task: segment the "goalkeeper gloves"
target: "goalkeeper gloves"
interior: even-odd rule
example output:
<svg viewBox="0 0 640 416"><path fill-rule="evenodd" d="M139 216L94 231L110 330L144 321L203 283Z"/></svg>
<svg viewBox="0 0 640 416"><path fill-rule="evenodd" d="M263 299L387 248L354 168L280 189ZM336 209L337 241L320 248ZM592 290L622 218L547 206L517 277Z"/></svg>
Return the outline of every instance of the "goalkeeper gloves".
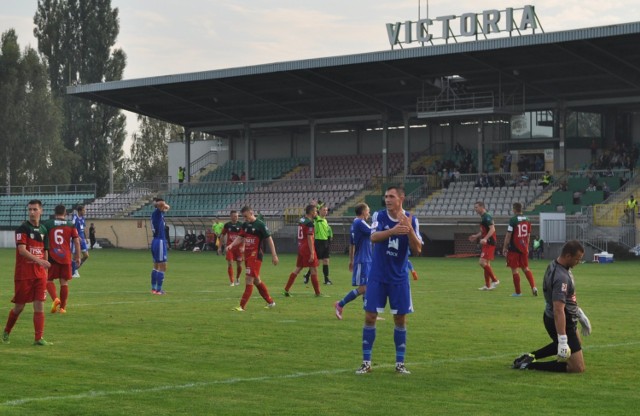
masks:
<svg viewBox="0 0 640 416"><path fill-rule="evenodd" d="M571 350L568 344L568 339L567 335L558 335L558 348L557 353L558 361L563 362L567 361L571 355Z"/></svg>
<svg viewBox="0 0 640 416"><path fill-rule="evenodd" d="M587 336L591 334L592 330L591 324L590 321L587 316L582 309L578 307L577 316L581 326L581 333L583 336Z"/></svg>

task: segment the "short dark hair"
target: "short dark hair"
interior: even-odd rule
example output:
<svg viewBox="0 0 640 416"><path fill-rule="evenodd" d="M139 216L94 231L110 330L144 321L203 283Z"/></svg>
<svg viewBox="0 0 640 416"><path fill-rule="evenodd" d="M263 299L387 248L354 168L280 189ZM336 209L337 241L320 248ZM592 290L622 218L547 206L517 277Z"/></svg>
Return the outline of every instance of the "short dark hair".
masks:
<svg viewBox="0 0 640 416"><path fill-rule="evenodd" d="M576 240L571 240L567 242L566 242L562 248L561 255L561 257L568 256L574 256L578 254L579 253L584 253L584 248L580 242Z"/></svg>
<svg viewBox="0 0 640 416"><path fill-rule="evenodd" d="M479 200L477 201L476 201L474 205L477 205L483 208L485 208L485 203L483 201Z"/></svg>
<svg viewBox="0 0 640 416"><path fill-rule="evenodd" d="M396 190L399 196L404 196L405 194L405 190L403 186L401 185L391 185L387 187L385 192L391 190Z"/></svg>
<svg viewBox="0 0 640 416"><path fill-rule="evenodd" d="M231 210L230 213L230 215L232 215L237 213L237 210Z"/></svg>
<svg viewBox="0 0 640 416"><path fill-rule="evenodd" d="M42 201L38 199L33 199L28 202L28 205L40 205L38 206L42 207Z"/></svg>
<svg viewBox="0 0 640 416"><path fill-rule="evenodd" d="M54 210L55 215L64 215L66 212L66 207L62 204L60 204L56 206Z"/></svg>
<svg viewBox="0 0 640 416"><path fill-rule="evenodd" d="M363 202L364 203L360 203L355 206L355 212L357 216L358 216L362 215L365 209L369 207L368 206L367 204Z"/></svg>
<svg viewBox="0 0 640 416"><path fill-rule="evenodd" d="M316 205L310 204L306 206L305 211L305 212L307 215L313 212L313 211L316 207Z"/></svg>
<svg viewBox="0 0 640 416"><path fill-rule="evenodd" d="M251 211L253 210L251 206L247 205L246 205L242 207L241 212L242 213L244 214L246 212Z"/></svg>
<svg viewBox="0 0 640 416"><path fill-rule="evenodd" d="M514 203L513 203L512 207L514 212L521 213L522 211L522 204L518 202Z"/></svg>

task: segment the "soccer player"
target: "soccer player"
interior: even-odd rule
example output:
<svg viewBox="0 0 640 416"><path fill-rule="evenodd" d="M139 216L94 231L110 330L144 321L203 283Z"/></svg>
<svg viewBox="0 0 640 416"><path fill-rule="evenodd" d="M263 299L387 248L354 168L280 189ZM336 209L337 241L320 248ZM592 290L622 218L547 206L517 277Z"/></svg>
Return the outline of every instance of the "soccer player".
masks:
<svg viewBox="0 0 640 416"><path fill-rule="evenodd" d="M492 216L487 210L483 201L477 201L474 205L474 209L481 218L480 229L478 233L469 236L469 241L474 242L479 242L481 245L481 255L479 261L479 265L484 271L485 285L478 290L494 290L500 282L495 275L491 267L490 262L494 259L496 244L496 234L495 225Z"/></svg>
<svg viewBox="0 0 640 416"><path fill-rule="evenodd" d="M315 248L314 241L315 230L314 223L314 219L317 215L317 209L315 205L310 204L305 207L305 216L299 220L297 237L298 249L298 254L296 263L296 267L289 277L284 289L284 296L290 296L289 291L298 275L302 269L308 267L310 272L310 276L316 297L321 295L319 287L317 267L319 263Z"/></svg>
<svg viewBox="0 0 640 416"><path fill-rule="evenodd" d="M74 261L80 262L81 247L77 230L72 222L66 219L66 210L65 206L60 204L55 207L54 212L54 219L46 220L42 222L47 229L47 237L45 241L49 261L51 265L48 271L47 290L53 302L51 313L59 312L65 315L67 305L69 290L68 285L68 281L72 280L72 251L74 254ZM59 278L60 286L60 296L58 299L55 280ZM70 249L74 245L74 250Z"/></svg>
<svg viewBox="0 0 640 416"><path fill-rule="evenodd" d="M230 283L230 286L239 285L240 283L239 279L242 271L243 247L241 246L236 246L232 251L228 248L238 236L240 232L242 224L239 220L239 216L237 210L232 210L230 213L230 221L224 224L220 235L218 247L218 255L224 251L223 247L226 247L226 258L228 265L227 271ZM234 283L233 264L234 260L237 263L235 281Z"/></svg>
<svg viewBox="0 0 640 416"><path fill-rule="evenodd" d="M233 310L238 311L245 311L245 308L251 296L254 286L257 288L260 294L267 303L266 308L273 308L276 304L270 295L267 287L260 277L260 271L264 254L261 249L262 242L265 241L269 247L272 257L272 264L277 265L279 261L276 251L274 243L267 225L262 221L257 219L252 208L248 206L244 206L240 211L245 221L242 225L240 233L228 249L232 249L238 245L244 244L245 248L244 252L246 284L245 289L240 301L240 305Z"/></svg>
<svg viewBox="0 0 640 416"><path fill-rule="evenodd" d="M415 257L421 253L422 245L417 218L404 211L402 206L405 196L404 188L392 186L385 191L384 198L386 209L374 213L371 240L374 244L371 268L364 300L365 320L362 336L363 363L355 374L364 374L371 371L371 357L376 334L376 320L379 312L383 312L388 298L391 312L394 316L394 338L396 357L396 372L402 374L411 374L404 365L406 346L406 314L413 312L407 265L410 250Z"/></svg>
<svg viewBox="0 0 640 416"><path fill-rule="evenodd" d="M72 222L76 228L80 239L80 245L82 252L82 258L80 262L72 262L72 277L76 278L80 278L79 269L82 265L89 257L88 249L86 241L85 230L85 209L83 205L78 205L75 212L72 218Z"/></svg>
<svg viewBox="0 0 640 416"><path fill-rule="evenodd" d="M171 207L161 198L156 198L154 202L155 209L151 215L151 224L153 237L151 249L153 261L153 269L151 275L151 294L164 295L166 293L163 289L163 284L167 267L168 254L167 253L168 245L165 234L165 222L164 215Z"/></svg>
<svg viewBox="0 0 640 416"><path fill-rule="evenodd" d="M2 337L3 343L9 343L10 334L24 308L26 303L33 303L34 314L33 320L35 335L34 345L41 346L52 345L43 339L45 317L44 312L44 304L46 297L47 269L51 266L46 258L45 243L46 229L40 221L42 210L42 204L40 200L34 199L29 201L27 206L29 219L21 224L15 231L16 251L16 257L14 277L15 292L12 301L15 305L10 311Z"/></svg>
<svg viewBox="0 0 640 416"><path fill-rule="evenodd" d="M531 233L531 223L528 217L522 213L522 204L517 202L512 205L514 216L510 219L503 245L503 252L507 259L507 267L511 267L515 292L510 296L521 297L520 276L517 268L521 268L532 290L533 296L537 296L538 292L535 283L534 277L528 265L529 255L529 245Z"/></svg>
<svg viewBox="0 0 640 416"><path fill-rule="evenodd" d="M338 301L334 304L336 317L341 320L344 306L366 292L367 279L370 273L371 265L371 228L366 222L370 214L370 207L365 203L358 203L355 208L356 217L352 223L350 229L349 269L352 273L352 286L358 287L348 292L342 300Z"/></svg>
<svg viewBox="0 0 640 416"><path fill-rule="evenodd" d="M553 342L537 350L519 357L514 360L512 368L557 372L581 373L585 371L585 365L581 345L581 339L577 332L577 321L581 326L583 335L588 336L591 332L591 324L585 313L578 306L575 293L575 282L571 269L581 262L585 250L579 241L573 240L564 244L560 256L550 263L545 272L543 283L543 292L545 300L545 307L543 318L545 329ZM536 360L557 355L557 360L540 362Z"/></svg>
<svg viewBox="0 0 640 416"><path fill-rule="evenodd" d="M315 251L319 261L322 262L322 268L325 285L332 285L332 282L329 277L329 269L330 247L331 240L333 236L333 231L326 218L328 214L329 209L327 205L321 201L312 201L312 204L316 205L319 214L314 219L314 226L315 230L314 243ZM310 269L305 275L304 284L308 283L311 272Z"/></svg>

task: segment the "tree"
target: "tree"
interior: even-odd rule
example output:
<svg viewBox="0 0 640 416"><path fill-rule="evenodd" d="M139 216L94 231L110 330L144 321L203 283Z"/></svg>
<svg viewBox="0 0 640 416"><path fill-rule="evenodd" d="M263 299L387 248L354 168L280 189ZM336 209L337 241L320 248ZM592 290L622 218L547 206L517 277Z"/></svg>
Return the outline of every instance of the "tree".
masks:
<svg viewBox="0 0 640 416"><path fill-rule="evenodd" d="M38 41L38 49L47 58L51 88L54 95L60 99L63 114L62 137L65 147L79 157L70 165L73 181L81 183L96 183L98 195L104 195L108 189L110 159L117 168L122 164L123 153L122 148L125 138L125 117L119 110L112 107L65 95L67 85L82 83L95 83L121 80L126 64L126 55L122 50L114 47L119 31L118 8L112 9L110 0L39 0L34 18L35 25L34 34Z"/></svg>
<svg viewBox="0 0 640 416"><path fill-rule="evenodd" d="M47 76L47 67L35 50L27 48L21 54L15 30L11 29L2 34L0 60L0 127L0 146L4 151L0 161L0 177L7 186L38 184L68 183L70 175L69 160L73 160L73 155L65 150L60 138L61 119L59 109L50 91Z"/></svg>
<svg viewBox="0 0 640 416"><path fill-rule="evenodd" d="M133 135L133 143L131 149L130 171L132 181L154 181L160 178L166 178L168 170L168 143L173 139L183 136L183 129L179 126L171 124L147 117L143 116L138 116L139 126L140 130Z"/></svg>

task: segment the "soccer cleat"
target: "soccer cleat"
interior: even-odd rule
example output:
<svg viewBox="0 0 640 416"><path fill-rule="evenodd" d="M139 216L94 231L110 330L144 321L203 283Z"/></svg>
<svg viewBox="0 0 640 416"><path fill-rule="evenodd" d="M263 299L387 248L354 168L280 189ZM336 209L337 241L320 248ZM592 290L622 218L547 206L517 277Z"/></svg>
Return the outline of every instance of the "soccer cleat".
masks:
<svg viewBox="0 0 640 416"><path fill-rule="evenodd" d="M77 271L73 273L72 278L80 278L80 275L78 271L76 270Z"/></svg>
<svg viewBox="0 0 640 416"><path fill-rule="evenodd" d="M528 365L535 361L535 356L529 353L526 353L515 359L512 366L513 369L525 369L529 366Z"/></svg>
<svg viewBox="0 0 640 416"><path fill-rule="evenodd" d="M335 314L338 319L341 320L343 319L342 315L343 309L342 305L341 307L339 301L336 301L334 305L335 307Z"/></svg>
<svg viewBox="0 0 640 416"><path fill-rule="evenodd" d="M305 275L304 278L303 282L305 283L303 284L308 284L309 282L310 277L309 279L309 277Z"/></svg>
<svg viewBox="0 0 640 416"><path fill-rule="evenodd" d="M289 292L285 290L284 292L283 290L283 295L286 297L291 297L291 296L290 292Z"/></svg>
<svg viewBox="0 0 640 416"><path fill-rule="evenodd" d="M157 295L164 295L167 293L163 290L158 290L154 293Z"/></svg>
<svg viewBox="0 0 640 416"><path fill-rule="evenodd" d="M275 301L274 301L270 303L268 303L265 307L265 309L270 309L275 307L276 305Z"/></svg>
<svg viewBox="0 0 640 416"><path fill-rule="evenodd" d="M398 363L396 363L395 369L396 373L401 374L410 374L412 373L408 370L406 368L404 364L405 363L400 362Z"/></svg>
<svg viewBox="0 0 640 416"><path fill-rule="evenodd" d="M246 310L240 306L238 306L234 308L231 310L239 312L243 312Z"/></svg>
<svg viewBox="0 0 640 416"><path fill-rule="evenodd" d="M43 339L39 339L39 340L34 341L34 346L51 346L54 344Z"/></svg>
<svg viewBox="0 0 640 416"><path fill-rule="evenodd" d="M413 278L413 280L418 280L418 275L416 271L414 269L413 271L412 269L411 274Z"/></svg>
<svg viewBox="0 0 640 416"><path fill-rule="evenodd" d="M361 365L359 369L355 371L355 374L363 374L370 373L372 370L370 362L366 361L364 361Z"/></svg>
<svg viewBox="0 0 640 416"><path fill-rule="evenodd" d="M323 283L326 285L332 285L332 281L330 280L328 280Z"/></svg>
<svg viewBox="0 0 640 416"><path fill-rule="evenodd" d="M2 335L2 342L6 344L9 344L10 342L10 336L9 332L4 331Z"/></svg>
<svg viewBox="0 0 640 416"><path fill-rule="evenodd" d="M239 286L240 284L240 280L238 279L237 278L234 284L235 286Z"/></svg>
<svg viewBox="0 0 640 416"><path fill-rule="evenodd" d="M478 289L478 290L483 291L489 291L494 289L494 287L492 286L490 287L484 286L479 288Z"/></svg>
<svg viewBox="0 0 640 416"><path fill-rule="evenodd" d="M151 294L155 294L158 292L154 289L152 289L151 292Z"/></svg>
<svg viewBox="0 0 640 416"><path fill-rule="evenodd" d="M58 310L60 303L60 299L58 298L56 298L53 303L52 305L51 312L53 315Z"/></svg>
<svg viewBox="0 0 640 416"><path fill-rule="evenodd" d="M236 283L232 282L231 281L230 286L235 286L235 284Z"/></svg>
<svg viewBox="0 0 640 416"><path fill-rule="evenodd" d="M65 314L67 313L66 310L67 309L60 308L59 311L60 314Z"/></svg>
<svg viewBox="0 0 640 416"><path fill-rule="evenodd" d="M533 286L532 291L533 296L538 296L538 291L536 287L534 287Z"/></svg>
<svg viewBox="0 0 640 416"><path fill-rule="evenodd" d="M509 296L514 297L520 297L523 295L518 293L517 293L513 293Z"/></svg>
<svg viewBox="0 0 640 416"><path fill-rule="evenodd" d="M492 289L497 287L500 283L500 281L498 280L496 281L491 283L491 287Z"/></svg>

